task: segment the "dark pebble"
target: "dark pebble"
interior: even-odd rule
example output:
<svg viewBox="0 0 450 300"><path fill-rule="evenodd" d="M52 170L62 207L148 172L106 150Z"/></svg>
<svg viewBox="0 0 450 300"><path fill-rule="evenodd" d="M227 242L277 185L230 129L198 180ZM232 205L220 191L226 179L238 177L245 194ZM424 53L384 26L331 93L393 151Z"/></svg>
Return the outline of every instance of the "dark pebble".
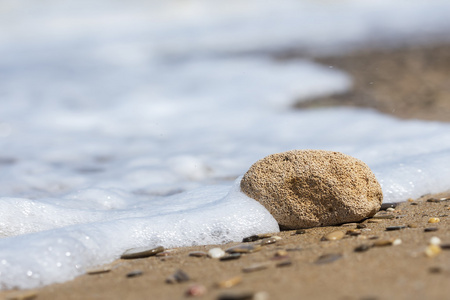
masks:
<svg viewBox="0 0 450 300"><path fill-rule="evenodd" d="M206 257L208 254L206 252L202 251L192 251L194 252L190 252L188 255L192 257Z"/></svg>
<svg viewBox="0 0 450 300"><path fill-rule="evenodd" d="M166 283L178 283L185 282L190 280L190 278L187 273L186 273L180 269L178 269L175 273L171 275L166 279Z"/></svg>
<svg viewBox="0 0 450 300"><path fill-rule="evenodd" d="M441 273L442 272L442 268L441 267L437 267L438 266L434 267L430 267L429 269L429 272L433 274Z"/></svg>
<svg viewBox="0 0 450 300"><path fill-rule="evenodd" d="M306 232L306 230L302 229L298 229L300 230L296 230L295 234L305 234Z"/></svg>
<svg viewBox="0 0 450 300"><path fill-rule="evenodd" d="M413 202L409 204L412 205L417 206L419 204L417 202Z"/></svg>
<svg viewBox="0 0 450 300"><path fill-rule="evenodd" d="M252 242L256 241L260 239L257 235L252 235L254 236L250 236L243 239L242 242Z"/></svg>
<svg viewBox="0 0 450 300"><path fill-rule="evenodd" d="M424 232L433 232L438 231L438 228L436 227L429 227L427 228L426 229L425 227Z"/></svg>
<svg viewBox="0 0 450 300"><path fill-rule="evenodd" d="M254 294L249 292L235 293L227 292L229 293L224 293L218 296L217 300L249 300L253 299L254 295Z"/></svg>
<svg viewBox="0 0 450 300"><path fill-rule="evenodd" d="M315 262L315 264L324 264L331 263L342 258L342 254L332 253L330 254L325 254L320 256Z"/></svg>
<svg viewBox="0 0 450 300"><path fill-rule="evenodd" d="M134 270L134 271L127 273L126 276L127 278L131 278L140 276L144 273L142 271L138 270Z"/></svg>
<svg viewBox="0 0 450 300"><path fill-rule="evenodd" d="M450 243L446 243L448 244L441 244L440 246L442 250L450 250Z"/></svg>
<svg viewBox="0 0 450 300"><path fill-rule="evenodd" d="M288 260L289 261L286 261L280 262L276 264L276 267L284 267L291 266L292 264L292 262Z"/></svg>
<svg viewBox="0 0 450 300"><path fill-rule="evenodd" d="M245 238L241 241L244 242L252 242L262 239L267 238L269 238L273 235L271 234L256 234L258 235L253 235Z"/></svg>
<svg viewBox="0 0 450 300"><path fill-rule="evenodd" d="M350 230L349 230L345 233L348 235L352 236L356 236L361 235L362 231L361 233L361 230L356 229L352 229Z"/></svg>
<svg viewBox="0 0 450 300"><path fill-rule="evenodd" d="M382 204L380 208L380 210L386 210L388 208L394 208L399 204L395 203L385 203L387 204Z"/></svg>
<svg viewBox="0 0 450 300"><path fill-rule="evenodd" d="M370 245L364 244L362 245L361 245L355 248L354 251L357 252L363 252L368 251L371 247Z"/></svg>
<svg viewBox="0 0 450 300"><path fill-rule="evenodd" d="M437 203L441 202L441 200L436 198L430 198L426 200L426 202Z"/></svg>
<svg viewBox="0 0 450 300"><path fill-rule="evenodd" d="M298 247L294 248L286 248L286 251L291 252L302 251L302 248Z"/></svg>
<svg viewBox="0 0 450 300"><path fill-rule="evenodd" d="M358 225L357 223L357 228L360 229L362 229L367 228L367 224L359 223Z"/></svg>
<svg viewBox="0 0 450 300"><path fill-rule="evenodd" d="M386 231L391 231L400 230L405 228L408 227L404 225L400 225L398 226L392 226L386 227Z"/></svg>
<svg viewBox="0 0 450 300"><path fill-rule="evenodd" d="M238 259L242 256L241 255L240 253L231 253L233 254L226 255L220 258L220 261L226 261L231 260Z"/></svg>

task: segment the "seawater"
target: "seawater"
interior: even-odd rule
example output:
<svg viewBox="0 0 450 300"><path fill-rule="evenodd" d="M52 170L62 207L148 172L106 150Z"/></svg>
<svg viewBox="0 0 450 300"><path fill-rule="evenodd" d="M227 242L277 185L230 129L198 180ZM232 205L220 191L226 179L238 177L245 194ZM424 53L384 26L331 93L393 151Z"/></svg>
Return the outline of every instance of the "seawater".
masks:
<svg viewBox="0 0 450 300"><path fill-rule="evenodd" d="M450 31L447 1L397 1L349 1L334 3L327 1L137 1L6 1L0 3L0 243L0 287L5 288L31 288L72 279L91 267L114 260L126 249L141 246L159 246L173 247L201 244L218 244L239 240L248 235L279 230L276 222L263 207L239 191L239 177L256 161L269 154L294 149L320 149L340 151L361 159L371 167L382 185L386 203L398 202L427 193L447 190L450 185L450 125L438 122L404 121L368 110L335 108L296 112L290 106L301 99L346 91L353 80L341 71L303 59L279 62L269 54L275 51L295 48L334 53L375 37L391 41L402 39L415 40L415 34L438 35Z"/></svg>

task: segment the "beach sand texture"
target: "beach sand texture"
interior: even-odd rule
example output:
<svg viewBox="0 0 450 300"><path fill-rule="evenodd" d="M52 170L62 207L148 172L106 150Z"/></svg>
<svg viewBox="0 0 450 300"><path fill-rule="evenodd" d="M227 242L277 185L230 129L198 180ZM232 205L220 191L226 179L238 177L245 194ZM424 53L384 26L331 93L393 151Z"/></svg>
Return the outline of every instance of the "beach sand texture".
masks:
<svg viewBox="0 0 450 300"><path fill-rule="evenodd" d="M206 289L200 299L375 299L446 299L450 293L450 202L445 199L450 196L449 192L433 195L425 195L419 199L407 201L385 212L377 220L369 219L359 223L306 229L304 232L284 231L275 235L282 238L274 243L262 246L260 251L242 254L239 258L222 261L217 259L188 256L193 251L206 251L215 247L226 249L239 243L179 248L169 252L167 256L155 256L137 259L118 260L113 263L109 272L81 276L72 281L48 286L32 291L3 291L0 296L7 299L126 299L184 299L190 297L186 294L192 285L201 285ZM374 108L401 118L416 118L428 120L450 121L450 47L446 45L436 45L382 50L363 50L341 57L317 58L319 62L343 69L353 75L355 85L350 92L298 104L296 108L305 109L320 106L350 105ZM166 279L179 269L183 271L190 277L186 282L167 283ZM346 235L333 234L337 240L323 240L324 235L340 230ZM228 288L217 286L230 279Z"/></svg>

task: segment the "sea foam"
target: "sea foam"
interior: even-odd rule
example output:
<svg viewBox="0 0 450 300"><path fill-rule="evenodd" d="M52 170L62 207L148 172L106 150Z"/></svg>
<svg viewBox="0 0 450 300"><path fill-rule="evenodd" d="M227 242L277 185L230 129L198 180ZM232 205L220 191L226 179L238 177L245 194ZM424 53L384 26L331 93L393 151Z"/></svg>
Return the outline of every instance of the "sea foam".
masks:
<svg viewBox="0 0 450 300"><path fill-rule="evenodd" d="M82 273L94 265L109 262L129 248L144 246L151 247L162 245L166 247L175 247L202 244L220 244L240 240L244 237L263 232L278 232L278 224L262 205L241 193L238 179L231 189L227 186L204 187L184 193L147 202L140 206L105 212L60 207L49 204L37 204L25 199L14 199L2 198L1 227L14 231L12 235L20 234L20 236L0 239L0 273L2 286L7 288L22 287L33 287L68 280ZM4 226L15 223L11 216L21 218L20 228ZM161 205L161 201L169 204Z"/></svg>
<svg viewBox="0 0 450 300"><path fill-rule="evenodd" d="M0 147L0 287L5 288L30 288L71 279L93 266L113 261L126 249L139 246L158 246L172 247L237 241L250 234L278 231L277 223L261 205L239 192L239 177L256 161L269 154L294 149L319 149L339 151L360 158L369 165L382 185L386 203L398 202L427 193L445 191L450 185L450 125L436 122L404 121L368 110L329 108L295 112L290 106L301 99L342 92L351 87L352 79L341 71L304 59L280 61L273 58L272 53L293 49L302 49L333 53L367 40L368 36L387 41L411 37L416 33L438 35L450 31L449 1L349 1L334 3L315 1L156 1L111 2L107 1L33 1L3 1L0 5Z"/></svg>

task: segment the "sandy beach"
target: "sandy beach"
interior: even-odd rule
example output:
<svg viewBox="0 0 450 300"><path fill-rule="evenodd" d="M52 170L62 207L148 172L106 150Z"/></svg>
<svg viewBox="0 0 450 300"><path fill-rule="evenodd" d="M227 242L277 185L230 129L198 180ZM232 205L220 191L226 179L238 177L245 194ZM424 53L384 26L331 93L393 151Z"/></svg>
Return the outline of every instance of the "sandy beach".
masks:
<svg viewBox="0 0 450 300"><path fill-rule="evenodd" d="M206 251L215 247L225 249L241 243L189 247L172 249L165 256L155 256L137 259L117 260L107 268L108 272L84 275L66 283L55 284L31 291L5 291L0 293L0 297L8 299L184 299L189 297L203 299L342 299L355 300L408 299L446 299L450 293L449 281L450 277L450 197L450 191L409 200L383 213L381 217L350 224L307 229L303 232L285 231L273 235L281 237L277 242L262 246L260 251L242 254L239 258L223 261L206 257L188 256L193 251ZM318 62L344 70L354 78L354 87L346 93L298 103L295 109L315 109L326 106L345 105L371 108L402 118L450 122L450 50L448 45L434 45L380 50L360 50L342 57L325 57L315 58ZM178 270L182 270L190 278L184 282L169 283L165 280ZM336 240L322 240L323 236L336 230L346 233L343 238ZM205 288L202 296L188 296L188 290L193 286ZM430 242L438 244L440 239L441 246L430 246Z"/></svg>

